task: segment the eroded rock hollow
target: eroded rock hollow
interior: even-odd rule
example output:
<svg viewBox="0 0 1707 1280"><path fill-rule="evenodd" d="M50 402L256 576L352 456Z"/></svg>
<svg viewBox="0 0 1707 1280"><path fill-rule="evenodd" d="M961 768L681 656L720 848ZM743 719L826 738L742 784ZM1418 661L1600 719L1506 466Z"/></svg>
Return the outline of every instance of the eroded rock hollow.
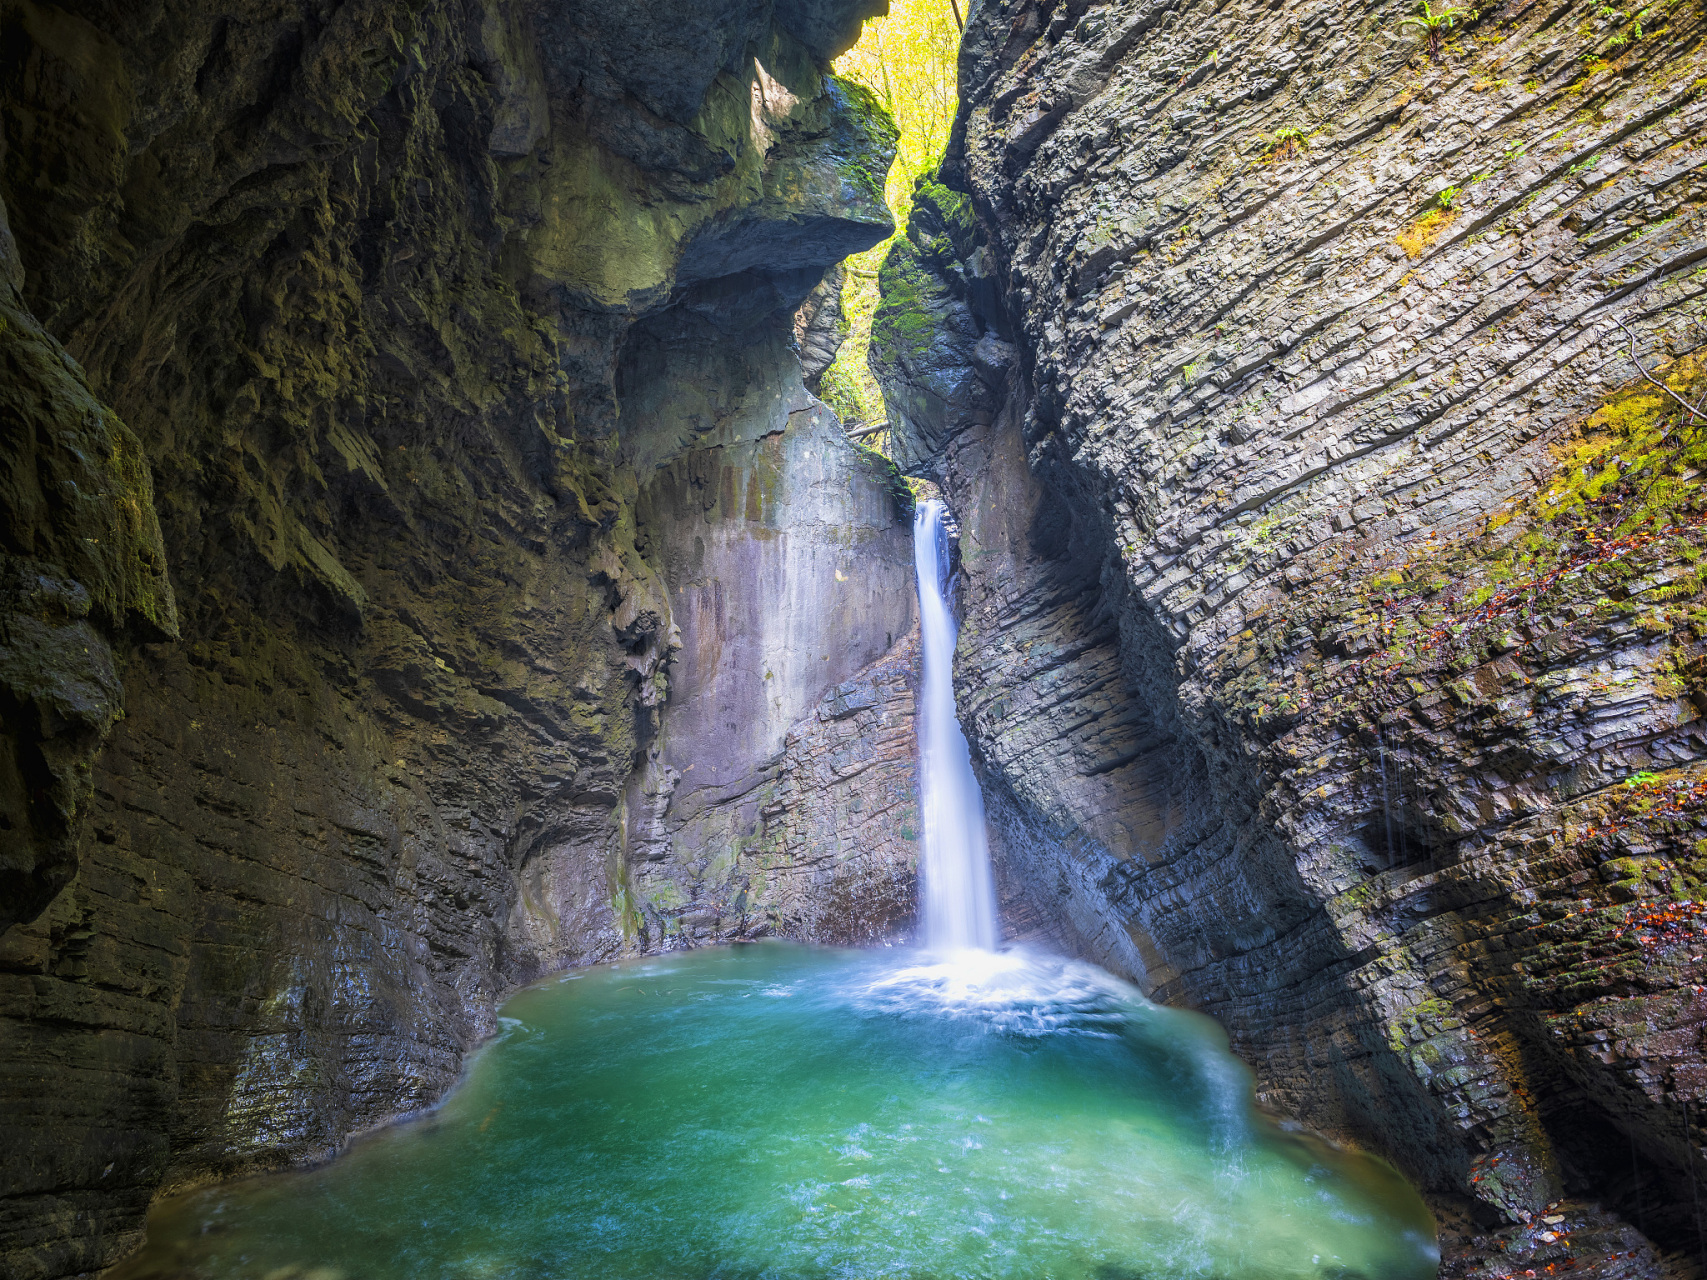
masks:
<svg viewBox="0 0 1707 1280"><path fill-rule="evenodd" d="M1430 30L1407 5L985 2L972 6L961 56L961 115L942 171L920 182L908 236L888 254L872 349L903 466L942 483L962 524L966 622L957 661L960 702L998 825L1010 917L1221 1021L1275 1106L1384 1152L1436 1197L1453 1267L1604 1267L1593 1274L1659 1274L1648 1242L1693 1257L1703 1138L1702 768L1701 459L1707 180L1707 67L1700 7L1503 3ZM1615 1213L1570 1242L1551 1207L1571 1195Z"/></svg>

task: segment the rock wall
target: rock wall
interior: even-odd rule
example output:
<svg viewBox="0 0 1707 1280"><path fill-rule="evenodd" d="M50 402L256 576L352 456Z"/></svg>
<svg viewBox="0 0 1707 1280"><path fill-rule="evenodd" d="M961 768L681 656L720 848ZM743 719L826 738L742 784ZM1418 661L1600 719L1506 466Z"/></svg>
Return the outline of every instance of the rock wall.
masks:
<svg viewBox="0 0 1707 1280"><path fill-rule="evenodd" d="M1691 1179L1702 1177L1703 784L1702 418L1707 277L1707 61L1699 6L1496 5L1430 33L1407 5L979 1L967 19L957 131L940 176L922 183L909 236L886 261L872 355L907 464L942 481L963 527L966 623L956 661L961 706L985 774L1010 894L1070 944L1225 1023L1272 1104L1385 1153L1435 1195L1456 1268L1494 1253L1462 1235L1509 1224L1500 1266L1602 1265L1601 1274L1651 1274L1660 1264L1635 1232L1583 1206L1619 1208L1665 1248L1695 1250ZM1562 1223L1546 1211L1565 1196L1587 1197Z"/></svg>
<svg viewBox="0 0 1707 1280"><path fill-rule="evenodd" d="M895 136L869 96L822 71L872 5L847 2L301 4L257 10L16 2L0 5L0 191L8 215L0 287L4 473L0 681L0 1275L47 1278L105 1267L136 1242L149 1198L163 1188L326 1153L352 1131L432 1101L454 1078L505 988L546 968L761 930L838 941L887 935L909 916L911 845L897 830L856 850L832 838L848 812L885 824L912 805L905 670L912 593L899 590L908 535L891 473L849 444L801 385L792 314L831 264L889 233L880 191ZM698 755L691 727L727 703L751 720Z"/></svg>

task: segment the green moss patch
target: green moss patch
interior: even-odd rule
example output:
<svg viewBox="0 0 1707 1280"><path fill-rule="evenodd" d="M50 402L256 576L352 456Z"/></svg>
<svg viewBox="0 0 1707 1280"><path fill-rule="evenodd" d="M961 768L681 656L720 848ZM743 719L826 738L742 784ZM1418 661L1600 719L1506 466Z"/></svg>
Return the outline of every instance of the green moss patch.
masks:
<svg viewBox="0 0 1707 1280"><path fill-rule="evenodd" d="M872 345L879 351L889 351L919 359L929 351L936 334L930 303L935 284L922 264L917 250L908 239L897 239L884 259L879 278L881 300L874 315L872 325Z"/></svg>

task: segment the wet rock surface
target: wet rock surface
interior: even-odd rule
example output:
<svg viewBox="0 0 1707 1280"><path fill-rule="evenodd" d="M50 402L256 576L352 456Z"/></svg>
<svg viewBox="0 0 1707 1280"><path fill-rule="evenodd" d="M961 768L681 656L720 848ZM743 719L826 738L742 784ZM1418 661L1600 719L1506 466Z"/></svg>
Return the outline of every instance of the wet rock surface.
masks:
<svg viewBox="0 0 1707 1280"><path fill-rule="evenodd" d="M0 585L0 1066L0 1274L45 1278L96 1270L132 1248L156 1190L328 1153L352 1131L433 1101L454 1078L505 988L549 967L755 931L840 940L886 935L910 914L910 844L898 836L851 851L828 837L850 809L878 822L911 804L902 669L911 610L866 613L832 663L796 672L755 753L731 752L759 783L703 802L757 852L708 872L731 845L712 818L655 840L654 770L672 764L673 671L700 638L679 620L687 587L664 553L726 520L764 532L774 512L648 504L643 494L717 456L742 454L721 472L812 496L817 522L790 534L799 556L900 555L907 536L889 477L848 446L801 384L792 315L829 265L888 234L880 190L895 135L869 96L821 70L865 13L858 3L404 6L374 2L267 10L15 5L0 11L0 187L10 222L0 289L5 522ZM742 617L770 585L734 561L711 570ZM847 718L817 719L819 699L850 678L882 691ZM750 673L731 664L695 675L701 692ZM815 604L803 598L773 612L803 620ZM741 662L771 658L763 636Z"/></svg>
<svg viewBox="0 0 1707 1280"><path fill-rule="evenodd" d="M1566 1192L1588 1196L1669 1251L1696 1252L1691 1179L1701 1179L1702 875L1700 632L1699 432L1683 406L1702 397L1706 100L1700 11L1681 5L1627 14L1593 6L1498 5L1430 40L1403 4L1219 10L1207 4L979 3L962 49L962 114L933 199L890 262L874 357L909 466L941 479L962 523L965 613L956 682L1002 839L1005 897L1026 903L1031 926L1222 1020L1273 1105L1382 1151L1434 1193L1456 1258L1491 1275L1564 1264L1564 1253L1501 1271L1500 1223L1529 1225ZM978 344L1011 339L1019 350L995 404L953 390L992 383ZM1656 1274L1651 1251L1603 1273ZM957 193L967 207L952 235L937 229Z"/></svg>

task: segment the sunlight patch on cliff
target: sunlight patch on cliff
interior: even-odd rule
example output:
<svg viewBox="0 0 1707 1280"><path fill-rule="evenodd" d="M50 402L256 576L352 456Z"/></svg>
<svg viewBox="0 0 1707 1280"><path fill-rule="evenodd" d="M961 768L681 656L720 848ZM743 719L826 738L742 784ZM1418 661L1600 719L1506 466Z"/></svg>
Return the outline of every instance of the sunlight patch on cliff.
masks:
<svg viewBox="0 0 1707 1280"><path fill-rule="evenodd" d="M889 16L868 20L858 43L834 62L835 73L868 87L890 112L900 132L896 158L886 181L885 197L896 218L897 235L903 235L915 179L936 166L946 146L957 106L956 64L961 31L953 0L891 0ZM823 375L822 396L848 426L881 422L884 415L882 395L867 365L872 320L878 299L877 271L892 242L887 240L846 261L842 303L849 334L836 360ZM865 442L887 453L887 433Z"/></svg>

